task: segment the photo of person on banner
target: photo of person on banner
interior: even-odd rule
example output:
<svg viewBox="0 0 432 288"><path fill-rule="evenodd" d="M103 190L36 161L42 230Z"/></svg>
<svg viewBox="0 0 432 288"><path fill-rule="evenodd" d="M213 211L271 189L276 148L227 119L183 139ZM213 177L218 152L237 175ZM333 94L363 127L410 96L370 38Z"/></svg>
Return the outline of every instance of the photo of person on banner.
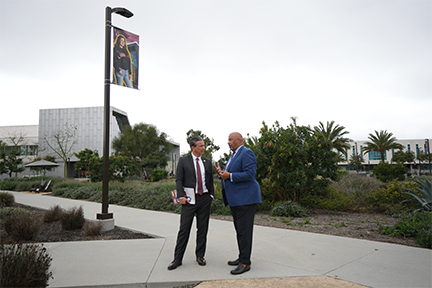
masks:
<svg viewBox="0 0 432 288"><path fill-rule="evenodd" d="M125 86L133 88L132 81L132 60L131 55L128 49L127 41L124 35L120 34L116 37L114 44L113 55L114 77L114 83L118 85Z"/></svg>

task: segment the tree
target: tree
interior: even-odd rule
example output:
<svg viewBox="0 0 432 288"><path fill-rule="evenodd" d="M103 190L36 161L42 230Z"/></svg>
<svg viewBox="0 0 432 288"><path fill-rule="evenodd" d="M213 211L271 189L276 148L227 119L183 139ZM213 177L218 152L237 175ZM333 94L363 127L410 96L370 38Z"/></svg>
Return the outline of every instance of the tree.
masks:
<svg viewBox="0 0 432 288"><path fill-rule="evenodd" d="M168 142L166 134L158 131L158 130L155 126L148 124L140 123L133 126L126 126L124 132L119 136L114 138L112 144L113 148L115 149L117 154L127 157L134 162L142 178L146 175L146 169L153 169L166 166L169 159L168 153L172 150L172 145Z"/></svg>
<svg viewBox="0 0 432 288"><path fill-rule="evenodd" d="M187 135L186 140L188 144L192 137L197 136L201 137L203 139L206 149L203 155L203 156L213 160L212 155L212 154L220 149L220 147L214 144L214 142L213 138L208 137L199 130L195 130L191 129L187 132ZM191 151L190 149L189 154Z"/></svg>
<svg viewBox="0 0 432 288"><path fill-rule="evenodd" d="M75 156L79 159L75 164L75 169L79 171L85 171L90 172L89 167L90 160L94 157L99 157L97 149L93 151L87 148L78 153L74 153Z"/></svg>
<svg viewBox="0 0 432 288"><path fill-rule="evenodd" d="M63 160L65 169L65 177L67 177L67 161L73 154L72 149L74 144L78 141L77 136L77 126L72 125L68 125L66 122L63 130L59 130L50 136L52 137L44 136L44 141L47 145L53 152L59 156L59 158Z"/></svg>
<svg viewBox="0 0 432 288"><path fill-rule="evenodd" d="M371 141L367 141L363 144L365 145L364 150L363 150L365 154L370 152L377 151L381 154L381 161L384 162L385 160L385 153L387 150L394 149L399 149L401 150L405 147L399 143L395 142L398 140L393 136L393 134L389 132L389 134L386 130L382 130L379 132L375 130L375 135L371 133L368 138Z"/></svg>
<svg viewBox="0 0 432 288"><path fill-rule="evenodd" d="M8 171L5 165L6 159L6 154L4 150L6 145L6 143L5 143L0 140L0 175L7 173Z"/></svg>
<svg viewBox="0 0 432 288"><path fill-rule="evenodd" d="M357 173L363 165L364 164L364 160L361 156L352 154L349 160L348 165L351 166L356 167Z"/></svg>
<svg viewBox="0 0 432 288"><path fill-rule="evenodd" d="M137 168L131 159L127 157L120 155L113 155L109 157L109 180L116 180L122 182L124 182L126 178L136 174ZM102 181L103 177L103 157L100 157L95 153L89 160L88 168L90 172L90 178L92 182L98 182Z"/></svg>
<svg viewBox="0 0 432 288"><path fill-rule="evenodd" d="M25 141L26 133L16 131L12 133L8 133L8 138L13 145L8 147L8 151L5 155L5 161L4 166L8 171L9 177L12 177L12 173L15 173L15 177L17 177L17 174L24 171L25 169L22 164L23 164L22 158L18 158L21 154L20 144Z"/></svg>
<svg viewBox="0 0 432 288"><path fill-rule="evenodd" d="M14 146L14 147L7 153L5 153L4 162L4 167L9 175L9 177L12 177L12 173L15 173L15 177L18 175L16 174L22 172L26 169L22 166L23 163L22 159L17 156L20 156L19 148Z"/></svg>
<svg viewBox="0 0 432 288"><path fill-rule="evenodd" d="M263 121L263 127L260 131L261 135L256 144L250 147L254 152L257 158L257 177L260 182L267 178L270 181L278 196L282 201L286 201L291 198L299 203L301 195L305 193L318 194L330 183L330 179L336 180L338 167L337 164L337 154L332 149L332 143L320 134L315 134L309 127L292 124L285 128L280 127L278 121L270 129Z"/></svg>
<svg viewBox="0 0 432 288"><path fill-rule="evenodd" d="M334 148L341 153L346 156L347 155L347 151L350 147L349 142L353 140L343 137L345 135L350 133L348 131L344 131L345 127L337 124L334 127L335 121L327 122L326 127L320 120L319 126L315 126L314 129L315 133L321 134L325 139L331 141Z"/></svg>
<svg viewBox="0 0 432 288"><path fill-rule="evenodd" d="M402 163L393 164L393 165L385 162L381 162L373 168L373 173L379 181L388 182L397 179L402 182L405 178L405 174L407 173L407 168L404 167Z"/></svg>
<svg viewBox="0 0 432 288"><path fill-rule="evenodd" d="M407 152L402 151L399 151L395 152L392 158L392 161L399 163L404 163L406 162L411 163L414 161L415 157L415 156L414 152L410 151L405 151Z"/></svg>

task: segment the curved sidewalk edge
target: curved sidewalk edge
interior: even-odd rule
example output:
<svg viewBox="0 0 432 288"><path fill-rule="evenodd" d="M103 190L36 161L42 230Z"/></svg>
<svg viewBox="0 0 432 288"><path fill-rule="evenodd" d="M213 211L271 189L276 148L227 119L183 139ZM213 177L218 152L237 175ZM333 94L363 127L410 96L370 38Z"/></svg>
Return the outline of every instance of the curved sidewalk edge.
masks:
<svg viewBox="0 0 432 288"><path fill-rule="evenodd" d="M239 287L245 287L234 280L244 279L240 283L254 283L258 281L284 281L284 285L290 282L303 280L304 284L315 281L335 281L339 284L353 285L357 284L369 287L432 287L432 250L393 244L281 229L259 226L254 227L253 261L251 271L234 277L228 272L233 268L227 265L227 261L237 258L237 247L233 223L211 219L206 254L207 266L199 266L195 260L195 230L191 233L188 247L183 261L183 265L172 271L166 269L172 259L179 223L179 214L153 211L110 205L109 212L113 213L116 226L161 237L152 239L95 241L44 243L53 258L52 267L54 279L49 283L50 287L155 287L164 288L205 281L197 286L198 288L235 286L205 286L221 284L220 279L227 285L233 281ZM14 195L17 203L44 209L57 205L65 209L82 206L86 219L95 220L97 215L101 210L101 204L92 202L28 193L7 191ZM327 287L321 286L291 286L294 287ZM326 286L329 287L360 287L358 286Z"/></svg>

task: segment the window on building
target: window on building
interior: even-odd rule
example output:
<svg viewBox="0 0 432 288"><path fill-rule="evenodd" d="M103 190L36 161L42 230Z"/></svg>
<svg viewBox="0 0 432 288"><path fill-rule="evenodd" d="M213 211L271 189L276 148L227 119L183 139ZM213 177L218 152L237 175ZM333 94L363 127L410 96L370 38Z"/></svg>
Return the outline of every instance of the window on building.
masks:
<svg viewBox="0 0 432 288"><path fill-rule="evenodd" d="M416 144L416 155L419 155L419 146L420 145Z"/></svg>
<svg viewBox="0 0 432 288"><path fill-rule="evenodd" d="M407 147L408 152L412 151L410 149L410 144L408 144Z"/></svg>
<svg viewBox="0 0 432 288"><path fill-rule="evenodd" d="M376 151L373 151L368 153L369 155L369 160L381 160L381 156L380 152ZM385 155L388 153L384 153L384 160L387 160L387 156Z"/></svg>

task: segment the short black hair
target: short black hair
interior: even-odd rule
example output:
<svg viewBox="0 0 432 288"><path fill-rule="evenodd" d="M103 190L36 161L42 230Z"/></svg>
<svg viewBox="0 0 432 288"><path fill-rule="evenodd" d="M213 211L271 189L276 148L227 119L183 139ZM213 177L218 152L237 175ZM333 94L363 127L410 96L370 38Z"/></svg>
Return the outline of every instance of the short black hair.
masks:
<svg viewBox="0 0 432 288"><path fill-rule="evenodd" d="M190 139L189 144L192 149L192 147L196 147L197 146L197 142L199 141L203 141L204 140L200 137L198 136L194 136Z"/></svg>

